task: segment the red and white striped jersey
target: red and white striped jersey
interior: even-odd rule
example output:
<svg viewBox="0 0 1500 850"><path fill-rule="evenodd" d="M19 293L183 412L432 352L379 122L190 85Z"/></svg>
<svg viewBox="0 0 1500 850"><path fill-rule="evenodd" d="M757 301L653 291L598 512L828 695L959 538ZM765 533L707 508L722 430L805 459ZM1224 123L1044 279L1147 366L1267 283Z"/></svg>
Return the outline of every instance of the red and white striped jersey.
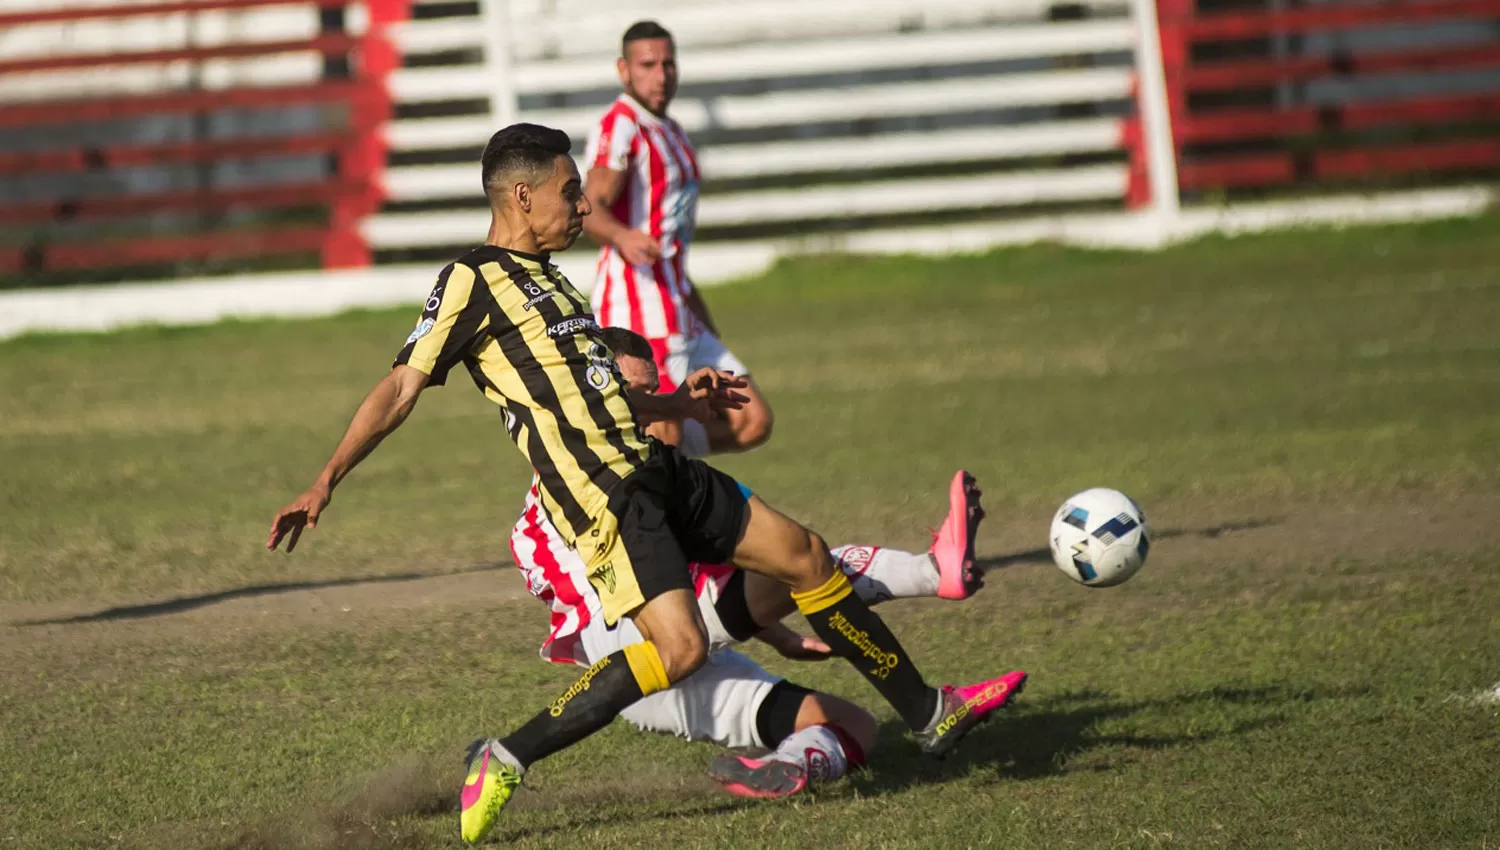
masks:
<svg viewBox="0 0 1500 850"><path fill-rule="evenodd" d="M526 581L528 591L551 608L550 632L539 651L543 659L561 663L589 664L580 638L582 630L602 615L602 604L587 579L585 564L577 552L565 543L541 506L537 485L534 481L525 499L522 515L512 529L510 545L514 561ZM708 583L715 582L721 589L734 568L727 565L689 564L695 593L702 593Z"/></svg>
<svg viewBox="0 0 1500 850"><path fill-rule="evenodd" d="M551 608L550 632L539 651L543 659L562 663L587 664L578 634L595 618L603 615L601 603L587 581L585 565L578 553L564 542L541 506L537 482L533 483L527 494L521 515L512 530L510 545L514 561L526 581L528 591Z"/></svg>
<svg viewBox="0 0 1500 850"><path fill-rule="evenodd" d="M663 255L651 265L630 266L613 247L606 246L600 253L591 300L597 318L603 325L629 328L651 340L663 340L674 335L694 336L700 328L684 300L691 288L685 269L686 253L695 225L701 175L693 149L683 128L670 118L654 116L634 99L622 93L591 132L585 157L588 169L600 167L625 173L622 191L610 212L628 227L645 232L660 243Z"/></svg>

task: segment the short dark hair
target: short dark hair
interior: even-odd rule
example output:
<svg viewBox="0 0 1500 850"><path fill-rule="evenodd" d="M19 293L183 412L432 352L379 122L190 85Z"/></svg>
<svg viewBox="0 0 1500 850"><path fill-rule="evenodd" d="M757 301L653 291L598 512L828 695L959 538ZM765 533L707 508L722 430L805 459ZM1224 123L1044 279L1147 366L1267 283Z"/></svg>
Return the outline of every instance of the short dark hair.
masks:
<svg viewBox="0 0 1500 850"><path fill-rule="evenodd" d="M626 56L628 52L628 44L639 40L664 38L672 41L671 33L654 20L641 20L628 27L623 36L622 40L621 57Z"/></svg>
<svg viewBox="0 0 1500 850"><path fill-rule="evenodd" d="M641 335L629 329L617 327L605 327L600 330L601 340L617 355L627 355L654 362L654 355L649 342Z"/></svg>
<svg viewBox="0 0 1500 850"><path fill-rule="evenodd" d="M523 172L527 180L546 179L541 175L550 175L557 156L570 154L572 141L564 131L530 123L518 123L506 127L493 134L482 153L482 182L488 197L496 175Z"/></svg>

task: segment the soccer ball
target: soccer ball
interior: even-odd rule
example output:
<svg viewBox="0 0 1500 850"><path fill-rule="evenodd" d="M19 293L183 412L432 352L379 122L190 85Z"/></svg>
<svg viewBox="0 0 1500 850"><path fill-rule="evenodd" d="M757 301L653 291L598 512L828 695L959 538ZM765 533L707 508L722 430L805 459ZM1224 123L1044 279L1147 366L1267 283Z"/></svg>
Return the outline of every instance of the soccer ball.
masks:
<svg viewBox="0 0 1500 850"><path fill-rule="evenodd" d="M1119 491L1106 488L1095 488L1078 493L1065 501L1052 520L1049 537L1051 551L1057 567L1074 580L1091 587L1107 587L1120 584L1135 574L1144 563L1150 546L1149 529L1144 514L1134 501Z"/></svg>

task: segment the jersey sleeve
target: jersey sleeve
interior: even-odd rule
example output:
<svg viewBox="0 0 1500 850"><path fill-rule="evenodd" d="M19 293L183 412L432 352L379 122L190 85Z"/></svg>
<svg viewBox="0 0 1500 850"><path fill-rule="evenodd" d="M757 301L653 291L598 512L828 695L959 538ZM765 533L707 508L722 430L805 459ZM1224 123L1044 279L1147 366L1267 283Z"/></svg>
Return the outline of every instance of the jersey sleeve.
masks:
<svg viewBox="0 0 1500 850"><path fill-rule="evenodd" d="M429 385L443 385L450 369L470 351L486 316L475 295L476 272L467 265L456 263L444 268L426 302L418 323L392 365L406 365L429 375Z"/></svg>
<svg viewBox="0 0 1500 850"><path fill-rule="evenodd" d="M586 159L589 168L606 168L613 171L624 171L628 169L639 131L638 124L628 115L618 110L614 110L604 116L591 135L586 153Z"/></svg>

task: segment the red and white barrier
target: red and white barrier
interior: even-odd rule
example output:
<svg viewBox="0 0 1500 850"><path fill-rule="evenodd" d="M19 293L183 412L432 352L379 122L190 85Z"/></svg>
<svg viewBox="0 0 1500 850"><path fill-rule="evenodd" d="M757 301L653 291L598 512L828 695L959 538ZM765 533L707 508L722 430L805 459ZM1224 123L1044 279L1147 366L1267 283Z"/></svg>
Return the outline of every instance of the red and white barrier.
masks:
<svg viewBox="0 0 1500 850"><path fill-rule="evenodd" d="M317 176L210 188L0 199L0 224L38 238L0 243L0 275L299 254L332 269L361 268L417 249L437 255L476 242L488 224L478 197L477 152L495 129L518 118L561 127L581 142L612 91L619 34L633 20L655 16L676 33L685 87L672 113L699 140L705 176L693 275L706 283L761 268L777 256L825 250L966 250L1038 239L1150 248L1212 230L1466 214L1487 194L1457 187L1381 193L1359 203L1349 189L1500 173L1500 0L1342 0L1297 8L1198 12L1195 0L1087 0L1054 8L1054 0L695 0L480 0L478 15L434 0L106 0L101 4L0 14L0 130L30 133L49 127L302 105L339 120L273 133L99 143L41 141L0 149L0 179L110 175L140 169L325 157L333 165ZM50 225L151 219L214 224L102 241L52 237ZM1450 43L1361 40L1360 33L1443 23L1472 24L1466 38ZM287 282L263 288L239 277L216 309L153 314L161 322L231 314ZM369 303L384 303L408 275L413 299L429 282L413 269L394 277L370 271ZM250 225L241 211L313 212L296 223ZM1438 80L1468 74L1466 88L1380 86L1380 80ZM1334 196L1242 205L1275 192ZM321 13L342 9L346 26L328 32ZM314 312L352 303L341 297L308 300ZM358 304L358 273L336 277ZM348 76L325 75L325 65L348 64ZM190 297L215 299L206 281ZM1357 97L1327 84L1359 84Z"/></svg>

